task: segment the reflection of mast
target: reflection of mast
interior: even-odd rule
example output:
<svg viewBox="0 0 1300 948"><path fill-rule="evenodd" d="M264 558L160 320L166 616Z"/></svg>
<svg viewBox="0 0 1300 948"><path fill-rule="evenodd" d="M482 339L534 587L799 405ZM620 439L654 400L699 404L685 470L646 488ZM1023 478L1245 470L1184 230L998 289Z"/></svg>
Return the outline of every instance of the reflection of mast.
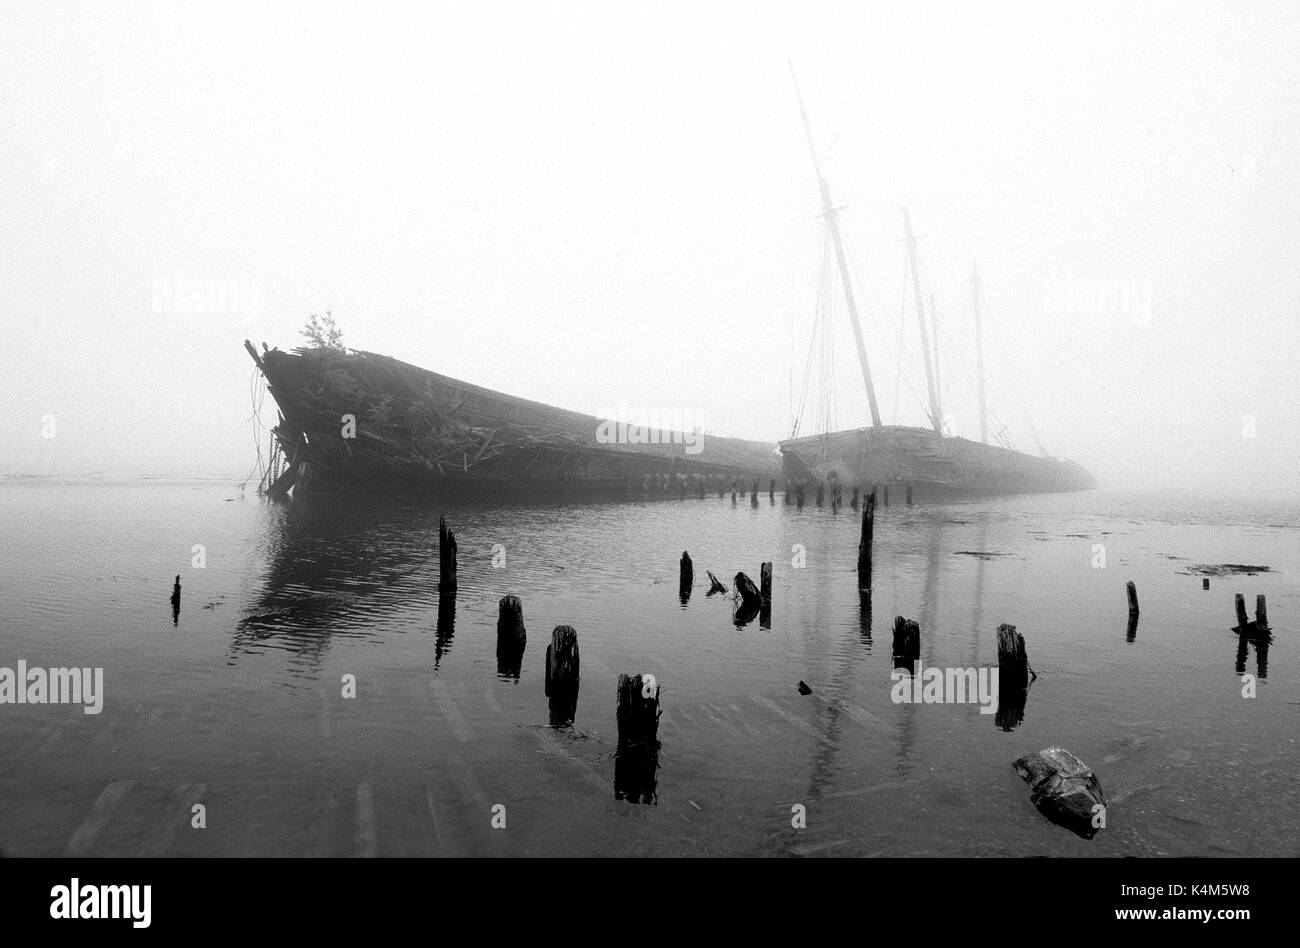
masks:
<svg viewBox="0 0 1300 948"><path fill-rule="evenodd" d="M832 202L829 186L822 174L820 162L813 140L810 124L793 69L791 64L790 69L820 191L822 200L824 217L830 230L841 276L848 310L853 330L864 383L867 393L873 425L879 427L882 423L877 404L875 390L870 371L848 268L838 224L838 210Z"/></svg>
<svg viewBox="0 0 1300 948"><path fill-rule="evenodd" d="M928 388L931 423L937 433L941 433L936 384L926 324L926 318L915 249L916 239L913 234L908 210L904 206L903 211L910 265L914 290L920 335Z"/></svg>
<svg viewBox="0 0 1300 948"><path fill-rule="evenodd" d="M988 444L983 356L980 310L979 277L976 266L973 261L972 272L976 350L976 361L977 367L981 441Z"/></svg>
<svg viewBox="0 0 1300 948"><path fill-rule="evenodd" d="M935 383L936 395L936 411L937 417L942 418L942 400L943 394L941 381L939 351L939 339L937 321L937 309L934 294L930 292L930 319L933 338Z"/></svg>

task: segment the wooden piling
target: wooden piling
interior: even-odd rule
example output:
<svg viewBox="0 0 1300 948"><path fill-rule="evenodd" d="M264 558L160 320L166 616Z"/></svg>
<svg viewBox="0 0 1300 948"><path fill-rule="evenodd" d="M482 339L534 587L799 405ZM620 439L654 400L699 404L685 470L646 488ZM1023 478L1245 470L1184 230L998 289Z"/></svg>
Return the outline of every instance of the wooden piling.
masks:
<svg viewBox="0 0 1300 948"><path fill-rule="evenodd" d="M616 718L618 737L618 748L619 752L632 748L654 748L658 746L657 729L660 713L660 688L654 676L630 675L620 672L617 684Z"/></svg>
<svg viewBox="0 0 1300 948"><path fill-rule="evenodd" d="M1210 581L1208 577L1203 577L1203 584L1202 589L1207 591L1210 587Z"/></svg>
<svg viewBox="0 0 1300 948"><path fill-rule="evenodd" d="M576 632L571 626L561 625L554 628L551 644L547 647L544 688L548 701L551 727L559 727L572 724L576 716L576 707L580 683L580 657Z"/></svg>
<svg viewBox="0 0 1300 948"><path fill-rule="evenodd" d="M772 577L773 565L771 561L760 564L760 594L762 602L765 607L770 607L772 596Z"/></svg>
<svg viewBox="0 0 1300 948"><path fill-rule="evenodd" d="M499 612L497 624L497 651L498 673L518 679L522 666L522 660L526 647L526 630L522 613L522 605L520 600L515 594L508 594L499 600Z"/></svg>
<svg viewBox="0 0 1300 948"><path fill-rule="evenodd" d="M1246 609L1244 595L1238 592L1235 596L1235 609L1238 625L1236 631L1241 633L1245 633L1249 631L1249 624Z"/></svg>
<svg viewBox="0 0 1300 948"><path fill-rule="evenodd" d="M1000 624L997 631L997 639L999 674L999 689L1009 691L1022 690L1028 687L1030 673L1023 634L1017 632L1015 626L1007 624Z"/></svg>
<svg viewBox="0 0 1300 948"><path fill-rule="evenodd" d="M1127 596L1129 612L1130 616L1137 616L1139 613L1139 607L1135 583L1129 580L1126 585Z"/></svg>
<svg viewBox="0 0 1300 948"><path fill-rule="evenodd" d="M740 598L742 607L746 609L755 608L761 608L762 598L760 591L749 577L743 572L738 572L735 577L734 584L737 593Z"/></svg>
<svg viewBox="0 0 1300 948"><path fill-rule="evenodd" d="M915 621L906 619L902 616L896 616L893 628L893 656L897 667L898 663L912 663L919 660L920 642L919 624Z"/></svg>
<svg viewBox="0 0 1300 948"><path fill-rule="evenodd" d="M440 515L439 528L439 589L445 591L454 591L457 587L457 545L454 532L448 529L445 518Z"/></svg>
<svg viewBox="0 0 1300 948"><path fill-rule="evenodd" d="M1256 617L1256 625L1259 631L1265 631L1269 629L1267 614L1266 600L1264 594L1257 594L1255 611Z"/></svg>
<svg viewBox="0 0 1300 948"><path fill-rule="evenodd" d="M694 574L693 563L687 551L683 551L679 565L679 595L683 603L689 600L693 586Z"/></svg>
<svg viewBox="0 0 1300 948"><path fill-rule="evenodd" d="M175 578L173 589L170 598L173 614L173 618L174 626L178 624L181 599L181 587L179 573Z"/></svg>
<svg viewBox="0 0 1300 948"><path fill-rule="evenodd" d="M872 551L876 497L874 489L867 495L863 509L857 566L859 589L869 589L871 585L872 565Z"/></svg>

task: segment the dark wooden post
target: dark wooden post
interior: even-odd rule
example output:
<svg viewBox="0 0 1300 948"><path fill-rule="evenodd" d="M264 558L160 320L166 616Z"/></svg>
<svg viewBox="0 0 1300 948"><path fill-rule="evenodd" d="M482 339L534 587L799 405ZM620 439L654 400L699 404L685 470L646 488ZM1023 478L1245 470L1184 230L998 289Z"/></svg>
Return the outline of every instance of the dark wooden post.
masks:
<svg viewBox="0 0 1300 948"><path fill-rule="evenodd" d="M439 570L440 576L439 589L445 591L454 591L457 587L457 545L454 532L447 528L445 518L440 516L439 527Z"/></svg>
<svg viewBox="0 0 1300 948"><path fill-rule="evenodd" d="M1023 634L1019 634L1013 625L1000 624L997 631L999 690L998 708L995 715L995 726L1009 732L1022 722L1027 698L1027 691L1032 671L1029 667Z"/></svg>
<svg viewBox="0 0 1300 948"><path fill-rule="evenodd" d="M551 726L558 727L570 724L574 721L580 682L580 659L576 632L571 626L561 625L554 628L551 644L547 647L544 687L548 701Z"/></svg>
<svg viewBox="0 0 1300 948"><path fill-rule="evenodd" d="M869 589L871 585L872 565L872 551L876 497L874 489L867 495L863 508L863 512L857 566L859 585L859 589Z"/></svg>
<svg viewBox="0 0 1300 948"><path fill-rule="evenodd" d="M1243 594L1237 593L1235 596L1235 608L1238 625L1236 630L1240 633L1247 633L1249 630L1249 625L1244 598Z"/></svg>
<svg viewBox="0 0 1300 948"><path fill-rule="evenodd" d="M1202 589L1207 591L1210 587L1210 581L1208 577L1203 577L1203 584Z"/></svg>
<svg viewBox="0 0 1300 948"><path fill-rule="evenodd" d="M772 577L773 565L771 561L760 564L760 594L762 601L765 606L770 606L772 598Z"/></svg>
<svg viewBox="0 0 1300 948"><path fill-rule="evenodd" d="M526 630L522 613L522 604L518 597L512 594L508 594L499 600L499 613L497 625L497 651L498 673L507 677L518 679L520 675L523 657L526 647Z"/></svg>
<svg viewBox="0 0 1300 948"><path fill-rule="evenodd" d="M178 623L181 598L181 586L179 573L175 578L173 589L170 597L170 601L172 608L174 625Z"/></svg>
<svg viewBox="0 0 1300 948"><path fill-rule="evenodd" d="M683 550L679 566L679 596L683 604L689 600L693 587L694 573L693 564L688 552Z"/></svg>
<svg viewBox="0 0 1300 948"><path fill-rule="evenodd" d="M906 619L901 616L896 616L893 628L893 656L896 668L906 664L910 669L913 663L919 659L920 639L919 624L915 621Z"/></svg>
<svg viewBox="0 0 1300 948"><path fill-rule="evenodd" d="M736 592L740 597L743 608L747 609L751 608L756 609L760 608L762 603L762 595L751 579L743 572L737 572L734 581Z"/></svg>
<svg viewBox="0 0 1300 948"><path fill-rule="evenodd" d="M659 740L656 733L660 714L660 688L653 675L629 675L620 673L617 683L616 716L618 739L615 757L615 798L636 803L653 803L656 797Z"/></svg>
<svg viewBox="0 0 1300 948"><path fill-rule="evenodd" d="M1256 624L1258 631L1262 632L1267 631L1269 627L1267 615L1266 599L1264 594L1257 594L1255 611L1256 615Z"/></svg>
<svg viewBox="0 0 1300 948"><path fill-rule="evenodd" d="M1129 612L1130 616L1137 616L1139 613L1139 607L1135 583L1129 580L1126 585Z"/></svg>

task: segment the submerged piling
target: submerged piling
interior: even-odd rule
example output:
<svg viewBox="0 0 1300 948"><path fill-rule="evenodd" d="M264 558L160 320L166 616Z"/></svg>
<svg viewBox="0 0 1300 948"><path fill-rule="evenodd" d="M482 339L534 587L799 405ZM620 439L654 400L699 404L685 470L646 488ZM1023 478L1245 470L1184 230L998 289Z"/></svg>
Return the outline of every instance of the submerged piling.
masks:
<svg viewBox="0 0 1300 948"><path fill-rule="evenodd" d="M454 532L448 529L445 518L440 515L439 528L439 589L445 591L454 591L457 587L457 571L456 567L457 545Z"/></svg>
<svg viewBox="0 0 1300 948"><path fill-rule="evenodd" d="M771 561L760 564L760 595L762 602L765 607L770 607L772 596L772 575L773 565Z"/></svg>
<svg viewBox="0 0 1300 948"><path fill-rule="evenodd" d="M999 695L997 710L995 714L995 726L1008 732L1022 723L1027 699L1027 690L1033 673L1028 664L1024 638L1013 625L1000 624L997 631Z"/></svg>
<svg viewBox="0 0 1300 948"><path fill-rule="evenodd" d="M919 660L920 642L919 624L913 620L909 620L900 615L895 617L893 629L893 656L896 667L906 666L910 669L914 667L914 663Z"/></svg>
<svg viewBox="0 0 1300 948"><path fill-rule="evenodd" d="M576 632L571 626L561 625L553 629L552 642L547 648L544 691L548 699L550 726L559 727L572 724L576 716L576 706L580 682L580 659Z"/></svg>

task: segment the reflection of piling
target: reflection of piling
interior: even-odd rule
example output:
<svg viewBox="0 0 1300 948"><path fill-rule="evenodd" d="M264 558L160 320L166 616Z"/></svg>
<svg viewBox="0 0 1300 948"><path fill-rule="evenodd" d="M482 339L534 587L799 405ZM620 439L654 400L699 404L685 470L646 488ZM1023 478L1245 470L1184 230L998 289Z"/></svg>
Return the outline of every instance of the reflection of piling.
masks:
<svg viewBox="0 0 1300 948"><path fill-rule="evenodd" d="M772 575L773 565L771 561L760 564L760 595L761 599L760 624L761 628L770 628L772 597Z"/></svg>
<svg viewBox="0 0 1300 948"><path fill-rule="evenodd" d="M852 509L856 511L859 505L859 487L855 485L851 498L850 505Z"/></svg>
<svg viewBox="0 0 1300 948"><path fill-rule="evenodd" d="M818 507L822 507L824 503L824 483L818 480L816 498L816 504Z"/></svg>
<svg viewBox="0 0 1300 948"><path fill-rule="evenodd" d="M906 504L909 506L913 505L913 486L909 483L906 487Z"/></svg>
<svg viewBox="0 0 1300 948"><path fill-rule="evenodd" d="M499 613L497 625L497 661L499 674L516 679L520 676L522 661L526 646L526 630L523 619L521 602L517 596L509 594L499 599Z"/></svg>
<svg viewBox="0 0 1300 948"><path fill-rule="evenodd" d="M660 714L660 689L653 676L619 674L617 685L616 714L618 740L615 762L615 797L637 803L654 803L656 798L659 741L656 733Z"/></svg>
<svg viewBox="0 0 1300 948"><path fill-rule="evenodd" d="M1261 632L1266 632L1269 628L1267 613L1265 594L1258 594L1256 600L1256 623L1257 629Z"/></svg>
<svg viewBox="0 0 1300 948"><path fill-rule="evenodd" d="M863 512L857 566L859 589L869 589L871 584L872 564L872 551L876 497L874 489L867 495L863 508Z"/></svg>
<svg viewBox="0 0 1300 948"><path fill-rule="evenodd" d="M882 495L883 493L883 506L888 508L889 504L889 488L887 483L883 488Z"/></svg>
<svg viewBox="0 0 1300 948"><path fill-rule="evenodd" d="M796 489L797 509L802 509L805 501L805 482L801 480L798 484Z"/></svg>
<svg viewBox="0 0 1300 948"><path fill-rule="evenodd" d="M1244 595L1238 592L1235 596L1235 607L1237 622L1238 623L1236 631L1240 633L1249 633L1249 624L1246 609Z"/></svg>
<svg viewBox="0 0 1300 948"><path fill-rule="evenodd" d="M774 504L774 498L776 479L772 478L769 484L769 500L770 504Z"/></svg>
<svg viewBox="0 0 1300 948"><path fill-rule="evenodd" d="M554 728L572 724L575 718L580 681L580 661L576 632L571 626L561 625L553 629L552 642L547 648L544 684L544 692L548 699L550 723Z"/></svg>
<svg viewBox="0 0 1300 948"><path fill-rule="evenodd" d="M679 566L679 595L683 605L689 600L693 586L694 574L693 563L687 551L683 551Z"/></svg>
<svg viewBox="0 0 1300 948"><path fill-rule="evenodd" d="M1011 624L1001 624L997 631L999 694L998 707L995 717L995 726L1009 732L1023 721L1031 672L1028 662L1024 639Z"/></svg>
<svg viewBox="0 0 1300 948"><path fill-rule="evenodd" d="M457 571L456 567L457 545L454 532L447 528L445 518L440 516L439 527L439 589L445 591L454 591L457 587Z"/></svg>

